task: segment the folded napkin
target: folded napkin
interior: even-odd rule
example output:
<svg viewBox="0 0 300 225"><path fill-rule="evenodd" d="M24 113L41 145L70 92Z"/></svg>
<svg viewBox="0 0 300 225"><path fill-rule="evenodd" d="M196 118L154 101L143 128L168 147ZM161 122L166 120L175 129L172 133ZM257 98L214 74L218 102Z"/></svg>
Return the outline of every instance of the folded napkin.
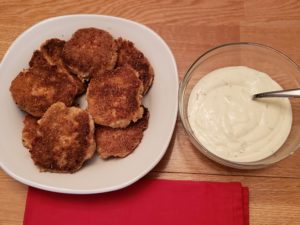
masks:
<svg viewBox="0 0 300 225"><path fill-rule="evenodd" d="M88 195L76 195L62 194L44 191L29 187L24 218L24 225L64 225L68 224L77 225L87 224L92 225L96 224L107 225L131 225L135 224L146 225L221 225L249 225L248 189L235 182L231 183L211 182L185 181L178 181L151 179L143 179L124 189L108 193Z"/></svg>

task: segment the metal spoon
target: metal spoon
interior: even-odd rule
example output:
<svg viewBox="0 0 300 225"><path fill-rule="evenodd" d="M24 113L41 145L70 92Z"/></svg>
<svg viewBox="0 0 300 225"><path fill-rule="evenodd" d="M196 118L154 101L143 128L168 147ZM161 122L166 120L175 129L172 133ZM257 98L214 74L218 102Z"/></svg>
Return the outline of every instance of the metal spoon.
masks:
<svg viewBox="0 0 300 225"><path fill-rule="evenodd" d="M297 89L282 90L278 91L264 92L256 94L253 95L253 99L257 98L274 97L287 97L300 98L300 90L299 88Z"/></svg>

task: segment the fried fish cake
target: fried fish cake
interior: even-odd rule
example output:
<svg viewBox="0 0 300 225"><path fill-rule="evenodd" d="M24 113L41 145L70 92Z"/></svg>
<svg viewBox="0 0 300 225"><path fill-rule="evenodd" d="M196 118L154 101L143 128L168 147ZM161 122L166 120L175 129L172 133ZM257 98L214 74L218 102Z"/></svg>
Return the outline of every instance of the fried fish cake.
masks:
<svg viewBox="0 0 300 225"><path fill-rule="evenodd" d="M88 110L94 119L95 123L100 125L109 126L113 128L124 128L132 121L136 121L142 117L143 113L143 108L141 105L143 89L142 83L138 77L138 73L130 66L126 64L125 66L119 67L112 71L107 71L100 76L96 74L92 76L87 91L87 96Z"/></svg>
<svg viewBox="0 0 300 225"><path fill-rule="evenodd" d="M70 76L77 88L77 95L79 95L83 94L86 90L87 85L80 81L78 77L76 75L72 74L67 70L62 61L60 56L62 49L61 41L63 43L65 42L58 39L49 39L43 44L41 48L43 50L36 50L33 54L30 60L29 65L31 67L46 67L43 69L46 69L52 66L56 66L58 71L61 73L64 73Z"/></svg>
<svg viewBox="0 0 300 225"><path fill-rule="evenodd" d="M65 66L62 61L62 57L61 59L63 49L66 41L55 38L53 38L45 41L41 46L41 51L44 56L48 62L48 63L52 65L56 65L63 71L67 70L66 69Z"/></svg>
<svg viewBox="0 0 300 225"><path fill-rule="evenodd" d="M10 88L11 93L13 98L15 102L21 109L35 117L41 117L48 108L54 103L59 101L63 102L68 106L72 105L72 104L77 92L77 88L72 79L68 74L58 72L56 66L42 66L40 67L32 67L27 70L20 72L16 78L12 82Z"/></svg>
<svg viewBox="0 0 300 225"><path fill-rule="evenodd" d="M62 57L62 52L66 41L55 38L52 38L43 43L40 50L42 55L48 63L48 64L52 65L56 65L58 68L59 72L70 74L74 80L75 84L77 87L77 95L79 95L85 92L86 90L87 85L80 80L77 76L77 75L71 73L63 62Z"/></svg>
<svg viewBox="0 0 300 225"><path fill-rule="evenodd" d="M117 57L116 46L115 42L111 34L106 31L100 29L94 28L84 28L76 31L73 35L71 39L67 41L63 49L62 56L64 62L69 68L72 72L78 75L81 80L89 80L91 72L94 70L99 70L103 72L106 70L110 70L114 68L116 61Z"/></svg>
<svg viewBox="0 0 300 225"><path fill-rule="evenodd" d="M38 123L37 124L38 119L37 118L27 114L24 119L23 124L24 122L24 127L22 131L22 142L24 146L25 147L29 149L33 148L32 147L32 144L34 140L37 135Z"/></svg>
<svg viewBox="0 0 300 225"><path fill-rule="evenodd" d="M80 169L85 161L91 158L95 152L96 146L94 136L94 123L90 115L86 111L76 107L66 107L62 102L57 102L50 107L38 122L38 128L37 126L36 136L32 142L29 151L33 160L35 165L39 167L41 171L58 172L72 173Z"/></svg>
<svg viewBox="0 0 300 225"><path fill-rule="evenodd" d="M153 69L148 60L141 51L140 51L135 47L133 43L127 40L121 39L123 38L119 38L116 40L117 46L118 51L117 49L118 54L117 65L120 66L126 64L128 64L132 66L135 70L139 72L139 78L143 81L144 91L143 95L145 95L148 91L152 85L154 77L154 73Z"/></svg>
<svg viewBox="0 0 300 225"><path fill-rule="evenodd" d="M149 116L149 112L145 107L143 117L134 123L130 123L130 125L125 128L113 128L101 126L97 127L95 133L97 147L97 151L101 158L105 159L111 157L124 157L133 152L140 143L143 137L143 132L147 129L148 125Z"/></svg>
<svg viewBox="0 0 300 225"><path fill-rule="evenodd" d="M47 66L49 65L47 60L45 58L43 54L40 50L35 50L29 62L29 66L32 67Z"/></svg>

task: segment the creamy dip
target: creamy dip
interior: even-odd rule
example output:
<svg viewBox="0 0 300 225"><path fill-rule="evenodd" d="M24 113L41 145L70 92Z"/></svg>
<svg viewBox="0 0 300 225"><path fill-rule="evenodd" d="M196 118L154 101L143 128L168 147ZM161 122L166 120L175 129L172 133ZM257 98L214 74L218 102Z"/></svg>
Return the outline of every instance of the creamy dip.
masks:
<svg viewBox="0 0 300 225"><path fill-rule="evenodd" d="M206 149L216 155L224 159L237 162L250 162L263 159L271 155L279 149L285 141L290 133L292 121L292 115L291 104L287 98L268 98L252 100L252 95L260 92L281 90L280 85L273 80L266 74L250 68L242 66L235 66L233 67L226 67L212 71L198 81L191 93L188 104L188 119L192 130L195 136Z"/></svg>

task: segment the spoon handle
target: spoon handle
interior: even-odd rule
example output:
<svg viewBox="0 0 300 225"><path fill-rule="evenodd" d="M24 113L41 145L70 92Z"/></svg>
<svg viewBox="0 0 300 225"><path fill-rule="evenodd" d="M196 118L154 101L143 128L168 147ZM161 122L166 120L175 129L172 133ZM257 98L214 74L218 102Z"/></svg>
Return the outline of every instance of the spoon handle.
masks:
<svg viewBox="0 0 300 225"><path fill-rule="evenodd" d="M300 98L300 90L299 88L297 89L282 90L278 91L264 92L256 94L253 95L253 99L257 98L274 97L287 97Z"/></svg>

